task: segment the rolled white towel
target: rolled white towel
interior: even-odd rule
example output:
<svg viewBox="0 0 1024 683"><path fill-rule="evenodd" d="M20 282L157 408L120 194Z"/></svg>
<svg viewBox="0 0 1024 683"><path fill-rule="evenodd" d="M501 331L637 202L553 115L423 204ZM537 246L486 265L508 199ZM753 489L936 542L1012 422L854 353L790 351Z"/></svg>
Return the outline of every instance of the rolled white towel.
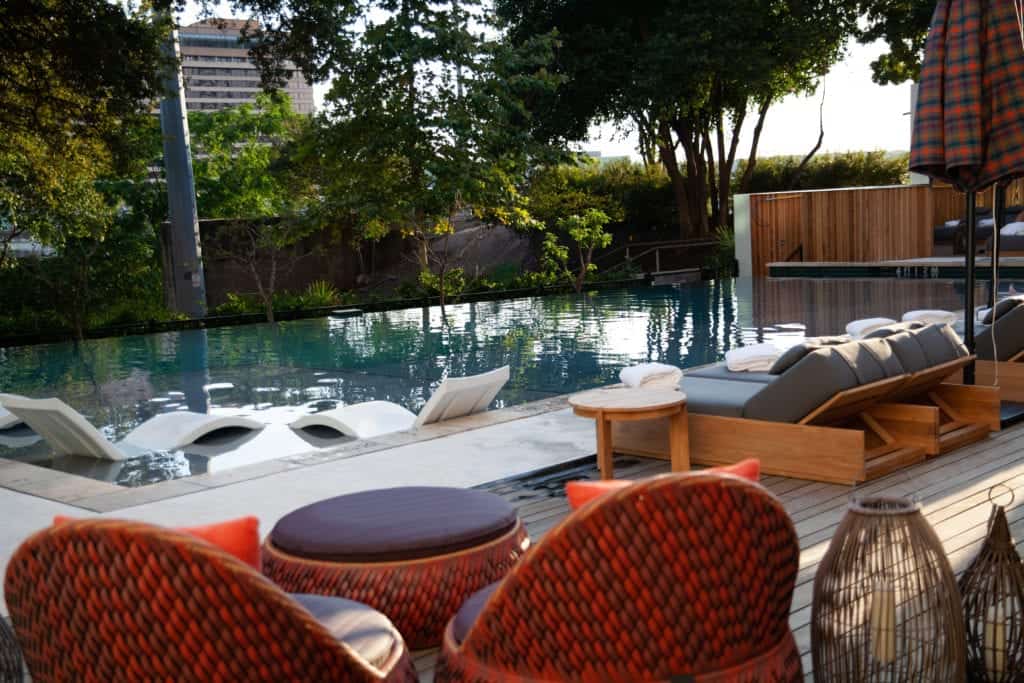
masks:
<svg viewBox="0 0 1024 683"><path fill-rule="evenodd" d="M627 387L677 387L683 372L678 368L670 365L659 363L644 363L624 368L620 372L620 379Z"/></svg>
<svg viewBox="0 0 1024 683"><path fill-rule="evenodd" d="M902 322L912 322L916 321L930 324L934 323L939 324L954 324L958 318L957 314L949 311L938 309L911 310L903 314Z"/></svg>
<svg viewBox="0 0 1024 683"><path fill-rule="evenodd" d="M797 341L782 341L768 342L740 347L726 352L725 356L727 369L734 372L767 372L781 355Z"/></svg>
<svg viewBox="0 0 1024 683"><path fill-rule="evenodd" d="M846 332L854 339L860 339L875 330L898 322L890 318L879 317L851 321L846 327Z"/></svg>

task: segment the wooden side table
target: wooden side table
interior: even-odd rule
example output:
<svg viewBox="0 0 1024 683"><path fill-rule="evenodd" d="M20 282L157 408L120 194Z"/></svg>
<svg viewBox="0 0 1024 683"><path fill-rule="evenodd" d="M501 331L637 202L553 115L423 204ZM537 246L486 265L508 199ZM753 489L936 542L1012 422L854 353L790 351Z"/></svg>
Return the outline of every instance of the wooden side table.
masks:
<svg viewBox="0 0 1024 683"><path fill-rule="evenodd" d="M597 460L602 479L612 479L614 474L612 434L612 422L646 420L667 417L669 421L669 436L671 467L673 472L690 470L689 453L688 424L686 396L683 392L666 389L605 388L583 392L570 396L569 402L577 416L596 419L597 447Z"/></svg>

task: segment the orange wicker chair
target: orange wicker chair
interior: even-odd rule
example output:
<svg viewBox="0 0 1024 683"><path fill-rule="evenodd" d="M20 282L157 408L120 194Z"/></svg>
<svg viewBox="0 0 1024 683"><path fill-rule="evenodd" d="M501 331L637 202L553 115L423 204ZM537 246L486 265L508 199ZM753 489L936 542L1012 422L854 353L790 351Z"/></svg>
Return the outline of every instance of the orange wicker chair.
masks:
<svg viewBox="0 0 1024 683"><path fill-rule="evenodd" d="M385 646L372 665L353 648L338 639L298 603L248 566L212 545L183 533L139 523L113 520L82 520L50 528L33 535L17 549L6 571L5 590L11 618L33 681L127 681L150 680L203 681L284 681L411 682L417 680L407 648L391 624L384 619ZM371 612L379 627L381 617Z"/></svg>
<svg viewBox="0 0 1024 683"><path fill-rule="evenodd" d="M730 476L694 473L658 476L606 495L579 510L545 536L486 598L472 597L446 628L435 681L443 682L603 681L796 682L802 679L801 661L788 621L800 554L795 529L780 502L758 484ZM475 601L478 614L463 614Z"/></svg>

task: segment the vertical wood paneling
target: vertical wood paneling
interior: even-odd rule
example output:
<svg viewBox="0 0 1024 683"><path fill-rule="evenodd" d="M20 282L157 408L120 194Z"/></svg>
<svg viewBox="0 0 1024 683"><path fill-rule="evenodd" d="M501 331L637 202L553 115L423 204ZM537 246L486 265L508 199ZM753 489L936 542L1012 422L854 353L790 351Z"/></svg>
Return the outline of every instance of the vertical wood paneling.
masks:
<svg viewBox="0 0 1024 683"><path fill-rule="evenodd" d="M751 231L752 267L754 274L767 275L768 263L789 260L840 262L868 262L932 256L934 227L942 222L962 217L964 196L949 186L908 185L873 188L850 188L818 191L753 194L749 196ZM1014 181L1007 191L1007 205L1024 204L1024 181ZM991 191L979 194L979 206L991 204Z"/></svg>

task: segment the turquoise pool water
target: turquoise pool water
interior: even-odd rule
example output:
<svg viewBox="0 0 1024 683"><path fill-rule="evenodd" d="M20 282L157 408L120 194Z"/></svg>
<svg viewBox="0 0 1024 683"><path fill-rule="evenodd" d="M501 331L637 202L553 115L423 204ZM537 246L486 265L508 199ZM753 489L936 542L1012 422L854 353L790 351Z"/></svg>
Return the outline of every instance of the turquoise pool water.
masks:
<svg viewBox="0 0 1024 683"><path fill-rule="evenodd" d="M372 400L392 400L416 412L444 377L479 373L508 363L512 379L497 397L495 408L617 382L621 367L651 360L688 368L719 360L731 348L776 337L838 333L850 319L880 315L895 317L912 308L957 308L961 297L956 282L892 280L725 280L692 285L610 290L581 295L564 295L449 305L443 315L438 307L373 313L346 319L319 319L87 341L0 349L0 391L38 397L58 396L85 416L113 441L153 415L170 410L245 412L272 422L336 405ZM106 470L91 459L53 459L45 442L33 440L30 431L0 432L0 455L134 485L202 472L211 455L161 454Z"/></svg>

